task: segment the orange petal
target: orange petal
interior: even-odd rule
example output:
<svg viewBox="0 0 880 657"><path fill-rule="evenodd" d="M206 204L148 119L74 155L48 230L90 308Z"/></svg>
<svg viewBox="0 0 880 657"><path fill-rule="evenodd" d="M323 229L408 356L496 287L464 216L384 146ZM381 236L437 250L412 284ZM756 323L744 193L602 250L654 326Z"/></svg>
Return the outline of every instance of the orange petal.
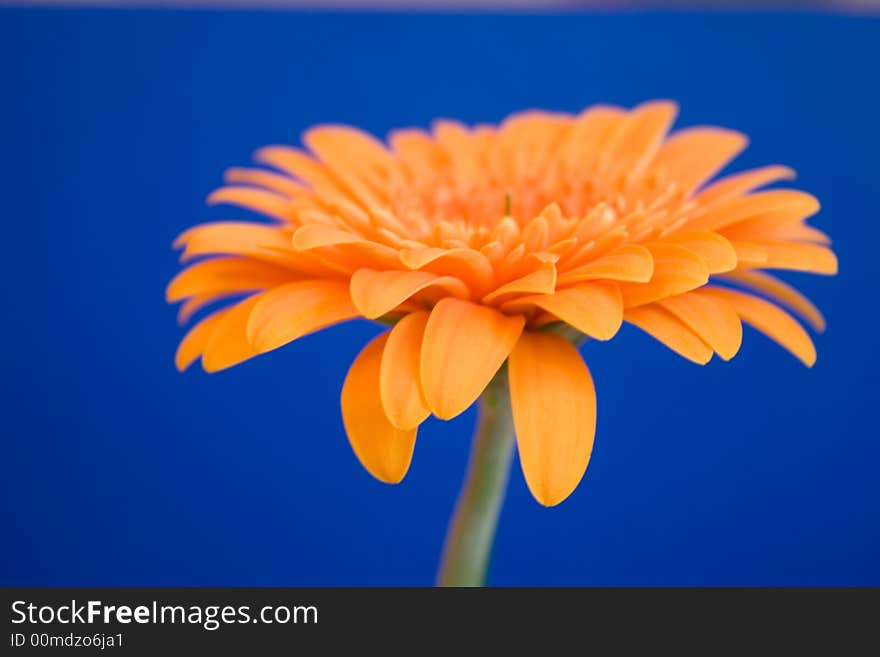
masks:
<svg viewBox="0 0 880 657"><path fill-rule="evenodd" d="M551 295L531 296L516 301L511 305L533 304L549 312L557 318L589 336L601 340L609 340L617 333L623 320L623 309L621 293L614 283L597 281L581 283L558 291Z"/></svg>
<svg viewBox="0 0 880 657"><path fill-rule="evenodd" d="M806 297L790 285L767 273L755 270L734 272L719 277L723 280L729 280L735 283L759 292L796 313L818 332L823 332L826 326L825 319L817 307Z"/></svg>
<svg viewBox="0 0 880 657"><path fill-rule="evenodd" d="M322 247L363 242L364 238L351 232L325 224L312 223L302 226L294 233L292 242L294 247L301 252Z"/></svg>
<svg viewBox="0 0 880 657"><path fill-rule="evenodd" d="M218 258L194 264L180 272L169 284L166 290L166 300L170 302L178 301L191 296L228 294L263 289L281 284L297 278L297 274L290 269L264 262L243 258Z"/></svg>
<svg viewBox="0 0 880 657"><path fill-rule="evenodd" d="M757 226L752 229L744 230L743 223L724 231L725 235L728 239L737 239L785 242L812 242L828 246L832 243L829 236L819 229L802 222L790 223L772 226Z"/></svg>
<svg viewBox="0 0 880 657"><path fill-rule="evenodd" d="M677 317L690 328L724 360L730 360L739 350L742 340L742 327L738 314L727 302L701 290L694 291L660 300L658 304Z"/></svg>
<svg viewBox="0 0 880 657"><path fill-rule="evenodd" d="M249 359L257 355L247 338L246 327L251 311L260 300L264 294L256 294L230 308L216 323L210 337L206 342L202 356L202 367L207 372L215 372L225 369Z"/></svg>
<svg viewBox="0 0 880 657"><path fill-rule="evenodd" d="M525 331L521 336L509 357L509 381L517 444L522 468L528 487L538 502L546 506L555 506L568 497L581 480L588 464L593 445L596 423L596 396L591 375L576 348L564 338L553 334Z"/></svg>
<svg viewBox="0 0 880 657"><path fill-rule="evenodd" d="M809 336L796 320L773 304L754 296L741 292L712 287L708 287L705 293L727 301L735 310L743 320L784 347L810 368L815 362L816 358L815 346Z"/></svg>
<svg viewBox="0 0 880 657"><path fill-rule="evenodd" d="M681 246L669 244L653 244L649 248L654 259L654 273L649 283L642 284L632 283L621 283L620 287L623 297L625 308L640 306L665 297L683 293L705 284L708 280L708 269L704 261L697 254Z"/></svg>
<svg viewBox="0 0 880 657"><path fill-rule="evenodd" d="M698 187L717 173L731 160L744 149L748 141L746 137L740 133L730 130L712 127L696 127L678 131L671 135L662 145L652 165L668 172L669 177L685 190L690 191Z"/></svg>
<svg viewBox="0 0 880 657"><path fill-rule="evenodd" d="M177 317L178 322L181 326L186 323L200 310L210 304L223 298L228 295L220 294L218 295L210 294L208 295L197 295L186 299L180 306L178 310Z"/></svg>
<svg viewBox="0 0 880 657"><path fill-rule="evenodd" d="M684 231L675 233L663 238L663 242L680 245L694 252L705 262L710 274L714 274L732 271L737 267L737 255L735 250L728 240L720 234L709 231Z"/></svg>
<svg viewBox="0 0 880 657"><path fill-rule="evenodd" d="M274 226L263 225L250 222L233 222L214 222L196 226L182 233L175 242L175 248L185 247L180 259L186 261L198 256L220 254L246 255L251 257L278 260L280 254L265 247L281 249L289 248L290 242L289 234Z"/></svg>
<svg viewBox="0 0 880 657"><path fill-rule="evenodd" d="M383 352L380 370L380 394L385 412L392 425L400 429L411 429L416 427L431 414L422 392L419 372L421 347L424 332L430 314L425 311L408 314L398 322L391 331Z"/></svg>
<svg viewBox="0 0 880 657"><path fill-rule="evenodd" d="M709 362L713 353L712 349L684 323L672 314L655 304L625 310L624 319L641 329L683 357L696 363L703 365Z"/></svg>
<svg viewBox="0 0 880 657"><path fill-rule="evenodd" d="M314 331L359 316L358 310L352 305L346 282L323 280L311 280L288 283L265 293L250 315L246 328L247 337L256 352L261 353L272 350Z"/></svg>
<svg viewBox="0 0 880 657"><path fill-rule="evenodd" d="M767 260L767 256L766 252L759 244L748 242L732 241L731 244L736 252L737 256L738 266L741 269L763 265Z"/></svg>
<svg viewBox="0 0 880 657"><path fill-rule="evenodd" d="M232 167L224 170L224 180L230 184L240 183L265 188L269 191L293 198L308 192L306 188L294 181L288 176L261 169L251 168Z"/></svg>
<svg viewBox="0 0 880 657"><path fill-rule="evenodd" d="M483 298L483 303L492 304L507 296L515 294L549 294L554 291L557 277L556 266L551 262L545 262L540 265L538 269L517 279L504 284Z"/></svg>
<svg viewBox="0 0 880 657"><path fill-rule="evenodd" d="M728 200L774 182L785 179L789 180L795 178L795 172L788 167L777 165L771 165L724 177L703 189L696 197L699 204L704 206Z"/></svg>
<svg viewBox="0 0 880 657"><path fill-rule="evenodd" d="M573 170L589 171L593 169L597 160L604 152L605 147L614 136L618 127L626 118L628 113L620 108L606 105L595 105L582 112L575 120L566 143L560 148L560 157L568 169Z"/></svg>
<svg viewBox="0 0 880 657"><path fill-rule="evenodd" d="M820 206L815 197L804 192L786 189L774 189L736 198L709 209L704 215L697 217L687 224L689 229L698 230L718 230L748 220L758 219L775 223L780 222L794 222L810 216L818 211Z"/></svg>
<svg viewBox="0 0 880 657"><path fill-rule="evenodd" d="M360 353L352 364L344 383L341 394L341 405L344 424L349 441L359 461L371 475L386 483L399 483L408 470L412 457L417 429L401 430L394 427L387 419L380 397L380 366L383 352L388 336L387 332L373 339Z"/></svg>
<svg viewBox="0 0 880 657"><path fill-rule="evenodd" d="M329 174L325 167L309 155L298 149L286 146L267 146L256 152L255 159L259 162L268 164L306 183L325 200L337 198L344 198L348 195Z"/></svg>
<svg viewBox="0 0 880 657"><path fill-rule="evenodd" d="M373 319L383 316L417 293L430 287L439 287L454 297L468 298L468 289L460 279L449 276L442 277L423 271L376 271L364 268L355 272L351 278L350 293L353 303L366 318Z"/></svg>
<svg viewBox="0 0 880 657"><path fill-rule="evenodd" d="M207 201L209 205L222 204L231 204L287 222L292 221L294 214L290 199L270 191L248 186L226 186L216 190L208 196Z"/></svg>
<svg viewBox="0 0 880 657"><path fill-rule="evenodd" d="M354 127L343 125L332 125L328 124L310 128L303 136L303 142L325 162L332 162L342 170L347 170L351 167L356 167L360 170L367 166L384 167L393 164L393 158L382 143L370 134Z"/></svg>
<svg viewBox="0 0 880 657"><path fill-rule="evenodd" d="M633 282L646 282L650 280L653 274L654 263L651 252L642 245L625 245L612 252L599 258L588 264L560 273L556 284L560 286L581 281L603 279Z"/></svg>
<svg viewBox="0 0 880 657"><path fill-rule="evenodd" d="M175 364L178 370L182 371L189 367L203 352L206 345L218 323L230 309L226 308L216 312L202 320L190 329L180 343L175 355Z"/></svg>
<svg viewBox="0 0 880 657"><path fill-rule="evenodd" d="M650 101L637 106L620 122L608 145L607 150L604 154L611 167L610 175L614 177L617 172L624 171L629 174L636 172L651 161L663 141L665 135L674 121L678 111L676 103L669 101Z"/></svg>
<svg viewBox="0 0 880 657"><path fill-rule="evenodd" d="M448 420L466 410L479 396L506 359L522 331L524 320L522 316L508 317L491 308L452 298L447 298L440 301L432 311L425 330L421 353L420 374L423 393L430 409L439 418Z"/></svg>
<svg viewBox="0 0 880 657"><path fill-rule="evenodd" d="M761 268L803 271L819 274L834 275L838 270L838 259L832 250L824 246L807 243L757 242L735 241L731 243L737 251L741 269L745 269L757 267ZM748 253L754 254L754 258L750 258Z"/></svg>
<svg viewBox="0 0 880 657"><path fill-rule="evenodd" d="M399 261L410 269L427 271L442 276L448 275L453 276L463 281L473 290L475 295L483 294L484 290L491 289L494 275L493 268L487 257L477 250L466 248L443 249L431 247L408 249L399 252Z"/></svg>

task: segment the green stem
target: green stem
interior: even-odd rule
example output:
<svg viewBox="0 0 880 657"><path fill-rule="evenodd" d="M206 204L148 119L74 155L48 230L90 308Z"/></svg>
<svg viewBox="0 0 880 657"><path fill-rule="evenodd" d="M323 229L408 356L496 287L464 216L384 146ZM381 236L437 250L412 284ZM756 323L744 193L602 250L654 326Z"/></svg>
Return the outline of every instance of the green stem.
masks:
<svg viewBox="0 0 880 657"><path fill-rule="evenodd" d="M484 586L499 515L507 487L514 446L514 433L506 370L505 366L487 387L479 401L480 414L472 446L467 472L448 531L437 582L441 586Z"/></svg>

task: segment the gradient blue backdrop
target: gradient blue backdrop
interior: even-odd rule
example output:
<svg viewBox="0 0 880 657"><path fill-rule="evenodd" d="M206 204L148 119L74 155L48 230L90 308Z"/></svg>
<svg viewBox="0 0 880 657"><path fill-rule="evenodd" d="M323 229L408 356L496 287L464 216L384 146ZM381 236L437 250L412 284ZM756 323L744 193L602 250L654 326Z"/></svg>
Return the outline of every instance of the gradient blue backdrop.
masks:
<svg viewBox="0 0 880 657"><path fill-rule="evenodd" d="M493 122L512 110L535 107L574 111L599 100L629 105L658 96L681 101L680 125L715 123L740 129L753 139L736 168L783 161L799 170L799 184L824 202L816 223L832 234L842 265L838 278L790 276L825 309L831 328L817 339L820 357L812 371L751 329L735 361L693 366L630 326L610 343L585 346L599 395L598 436L586 478L571 498L555 510L542 509L531 499L515 464L490 579L497 584L735 584L880 584L880 442L876 431L880 369L876 346L878 258L878 20L812 15L391 16L273 13L0 11L0 193L2 197L2 479L0 583L28 585L258 585L429 584L466 461L474 410L450 423L427 423L406 482L394 488L373 481L355 461L343 433L337 398L349 362L378 327L361 321L334 328L217 375L175 372L171 357L182 333L162 295L178 266L169 244L178 232L196 222L241 217L234 208L205 208L203 200L227 166L248 164L251 151L270 142L293 142L310 123L351 122L379 134L400 125L424 125L437 116Z"/></svg>

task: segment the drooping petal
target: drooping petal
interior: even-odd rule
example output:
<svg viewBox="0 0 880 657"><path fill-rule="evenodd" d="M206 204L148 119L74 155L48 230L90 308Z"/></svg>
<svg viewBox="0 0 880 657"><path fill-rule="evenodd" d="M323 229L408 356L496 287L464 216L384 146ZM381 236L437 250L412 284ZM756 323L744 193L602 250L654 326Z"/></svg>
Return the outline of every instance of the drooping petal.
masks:
<svg viewBox="0 0 880 657"><path fill-rule="evenodd" d="M246 327L250 313L263 296L263 292L245 299L229 309L215 324L210 336L205 345L202 357L202 367L207 372L216 372L233 366L258 355L247 339Z"/></svg>
<svg viewBox="0 0 880 657"><path fill-rule="evenodd" d="M398 483L404 478L412 459L417 429L402 430L393 426L386 416L380 396L380 367L383 351L388 339L388 332L373 339L360 353L350 367L341 392L341 406L344 426L350 443L357 457L366 470L377 479L386 483Z"/></svg>
<svg viewBox="0 0 880 657"><path fill-rule="evenodd" d="M523 329L524 319L520 316L508 317L493 309L462 300L447 298L440 301L432 311L425 330L422 345L420 371L423 393L431 411L440 419L451 419L465 410L475 401L506 359Z"/></svg>
<svg viewBox="0 0 880 657"><path fill-rule="evenodd" d="M294 281L266 292L251 313L246 328L247 337L256 352L261 353L275 349L316 330L359 316L359 311L352 305L346 282L327 280Z"/></svg>
<svg viewBox="0 0 880 657"><path fill-rule="evenodd" d="M352 275L350 286L351 299L362 314L368 318L373 319L383 316L417 293L430 287L439 287L449 294L461 298L467 298L469 294L466 286L459 279L449 276L440 276L422 271L377 271L370 269L360 269Z"/></svg>
<svg viewBox="0 0 880 657"><path fill-rule="evenodd" d="M757 297L742 292L713 287L707 287L703 293L716 296L728 302L743 320L788 350L810 368L815 363L816 357L815 347L809 336L799 323L784 311L771 303Z"/></svg>
<svg viewBox="0 0 880 657"><path fill-rule="evenodd" d="M429 316L427 311L408 314L396 323L391 331L383 352L380 370L380 391L382 403L390 423L400 429L411 429L416 427L431 414L422 394L420 375L420 356L423 337Z"/></svg>
<svg viewBox="0 0 880 657"><path fill-rule="evenodd" d="M633 324L688 360L703 365L711 360L713 350L681 320L656 304L652 304L626 310L624 317L625 321Z"/></svg>
<svg viewBox="0 0 880 657"><path fill-rule="evenodd" d="M563 338L554 334L525 331L509 356L509 376L511 401L520 461L527 484L534 497L544 506L555 506L568 497L583 477L591 454L596 426L596 396L591 375L576 348Z"/></svg>
<svg viewBox="0 0 880 657"><path fill-rule="evenodd" d="M727 302L702 290L694 290L687 293L662 299L656 303L674 315L690 328L724 360L730 360L738 351L742 342L742 327L738 314Z"/></svg>

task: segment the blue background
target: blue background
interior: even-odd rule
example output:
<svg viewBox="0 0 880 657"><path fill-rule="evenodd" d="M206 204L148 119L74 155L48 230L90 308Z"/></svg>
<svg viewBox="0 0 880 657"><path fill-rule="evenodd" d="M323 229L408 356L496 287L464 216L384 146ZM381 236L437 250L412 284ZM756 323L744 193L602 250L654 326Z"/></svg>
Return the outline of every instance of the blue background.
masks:
<svg viewBox="0 0 880 657"><path fill-rule="evenodd" d="M753 330L733 362L693 366L630 326L611 342L584 347L599 393L598 437L582 486L559 508L546 511L530 498L516 463L501 520L491 582L503 585L880 584L880 442L876 428L880 371L877 349L877 189L880 20L798 14L492 16L0 10L0 191L2 202L2 479L0 583L26 585L426 585L432 583L445 528L464 470L475 413L424 426L408 478L397 488L377 483L358 465L343 434L337 398L348 364L377 327L362 321L336 327L220 374L176 373L171 358L182 332L162 294L178 265L169 245L179 231L197 222L243 217L233 208L205 208L203 200L227 166L247 164L257 146L295 140L310 123L350 122L380 134L400 125L425 125L435 116L494 122L512 110L534 107L575 111L598 100L629 105L658 96L681 102L680 125L712 123L744 130L753 141L734 169L781 161L799 170L799 184L824 202L815 223L833 235L842 270L838 278L789 276L824 309L831 327L817 339L819 361L811 371Z"/></svg>

